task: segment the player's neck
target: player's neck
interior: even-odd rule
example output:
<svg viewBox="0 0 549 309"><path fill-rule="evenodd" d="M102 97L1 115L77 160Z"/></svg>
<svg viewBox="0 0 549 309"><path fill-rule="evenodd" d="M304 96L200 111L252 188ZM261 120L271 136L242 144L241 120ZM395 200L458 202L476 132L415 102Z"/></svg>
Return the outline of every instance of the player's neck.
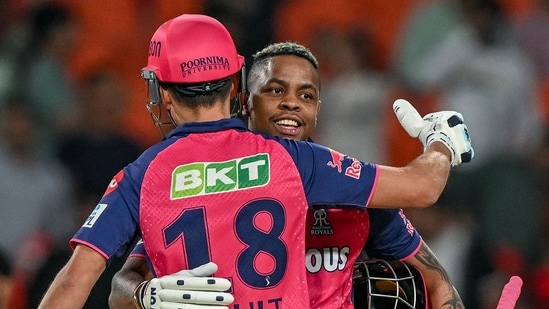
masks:
<svg viewBox="0 0 549 309"><path fill-rule="evenodd" d="M216 104L211 107L202 107L194 109L182 108L178 114L179 116L179 121L176 122L181 124L191 122L200 122L215 121L227 118L230 118L230 111L227 104Z"/></svg>

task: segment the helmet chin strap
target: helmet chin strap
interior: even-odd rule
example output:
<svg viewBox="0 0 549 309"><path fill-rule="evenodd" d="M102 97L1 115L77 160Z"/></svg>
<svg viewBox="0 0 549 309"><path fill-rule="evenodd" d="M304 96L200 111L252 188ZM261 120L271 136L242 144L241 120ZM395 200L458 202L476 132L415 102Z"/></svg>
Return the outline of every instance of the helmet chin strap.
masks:
<svg viewBox="0 0 549 309"><path fill-rule="evenodd" d="M147 84L148 98L147 102L146 107L152 119L155 126L158 127L162 138L165 138L165 133L163 129L164 127L168 126L172 127L168 131L172 129L177 125L174 120L169 110L166 111L169 117L169 121L162 121L162 111L164 108L162 105L162 100L160 94L160 86L156 77L155 71L146 70L142 70L141 75L146 80ZM154 109L155 107L159 109L157 114Z"/></svg>
<svg viewBox="0 0 549 309"><path fill-rule="evenodd" d="M167 113L171 121L172 122L168 122L162 123L158 125L162 138L165 138L165 134L163 130L166 126L170 126L169 130L168 128L168 132L170 131L177 126L177 125L172 115L170 110L167 110Z"/></svg>
<svg viewBox="0 0 549 309"><path fill-rule="evenodd" d="M244 63L239 73L240 77L238 88L238 91L235 97L231 102L232 105L231 110L231 117L233 118L241 116L246 116L246 108L242 106L241 100L244 101L244 96L247 91L247 73L246 68Z"/></svg>
<svg viewBox="0 0 549 309"><path fill-rule="evenodd" d="M171 127L167 130L169 131L176 127L177 125L171 114L169 110L166 111L170 120L171 121L162 121L162 112L163 108L161 102L148 102L147 104L147 108L155 126L158 127L162 138L166 138L165 133L163 129L168 126ZM158 109L158 116L153 109L156 106Z"/></svg>
<svg viewBox="0 0 549 309"><path fill-rule="evenodd" d="M233 118L239 117L241 115L245 115L245 109L241 108L239 96L239 94L238 94L232 99L231 100L231 108L230 117Z"/></svg>
<svg viewBox="0 0 549 309"><path fill-rule="evenodd" d="M170 131L178 125L175 121L169 109L166 111L170 121L163 121L162 116L162 110L165 109L162 104L162 99L160 93L160 87L159 82L154 71L143 69L141 75L147 82L148 99L147 102L146 107L153 121L153 124L158 127L162 138L165 138L164 127L168 126L171 128L167 131ZM246 92L246 72L245 67L242 67L240 74L239 90L235 97L231 101L230 117L235 118L245 115L245 109L241 108L240 97L241 95ZM158 113L156 113L154 107L158 108Z"/></svg>

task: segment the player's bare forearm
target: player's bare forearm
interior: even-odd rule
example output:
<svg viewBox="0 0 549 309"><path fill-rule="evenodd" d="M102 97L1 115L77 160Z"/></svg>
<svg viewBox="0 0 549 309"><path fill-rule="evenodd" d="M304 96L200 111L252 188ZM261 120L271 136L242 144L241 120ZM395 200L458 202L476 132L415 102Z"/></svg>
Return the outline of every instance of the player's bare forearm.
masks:
<svg viewBox="0 0 549 309"><path fill-rule="evenodd" d="M109 299L109 305L111 309L117 309L134 308L133 296L135 289L139 283L152 277L145 259L133 257L130 257L119 271L113 276L111 289L111 293Z"/></svg>
<svg viewBox="0 0 549 309"><path fill-rule="evenodd" d="M67 263L57 275L44 297L38 309L58 309L81 308L83 307L91 290L99 277L106 267L106 262L105 258L91 248L81 245L77 245L70 259Z"/></svg>
<svg viewBox="0 0 549 309"><path fill-rule="evenodd" d="M465 307L458 292L453 285L446 271L433 253L427 245L424 242L421 247L414 257L405 262L415 267L423 274L429 295L430 308L437 309L463 309Z"/></svg>
<svg viewBox="0 0 549 309"><path fill-rule="evenodd" d="M374 208L424 208L433 205L439 198L447 182L451 166L449 159L450 154L444 145L438 142L433 142L426 151L404 167L379 166L379 175L377 185L370 203L367 207Z"/></svg>
<svg viewBox="0 0 549 309"><path fill-rule="evenodd" d="M431 187L429 191L430 195L430 199L426 203L432 205L437 201L445 187L449 176L451 167L450 162L451 153L441 142L433 142L425 152L408 165L414 168L418 173L422 174L426 182L428 182Z"/></svg>

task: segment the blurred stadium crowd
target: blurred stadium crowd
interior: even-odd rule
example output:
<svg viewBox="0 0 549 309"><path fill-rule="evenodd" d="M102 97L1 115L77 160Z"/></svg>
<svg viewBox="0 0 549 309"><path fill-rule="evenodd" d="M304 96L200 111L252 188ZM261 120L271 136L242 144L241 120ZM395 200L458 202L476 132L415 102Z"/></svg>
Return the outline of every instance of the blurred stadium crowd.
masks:
<svg viewBox="0 0 549 309"><path fill-rule="evenodd" d="M399 97L410 100L422 114L441 109L460 110L468 124L476 154L473 162L455 169L443 195L435 207L405 212L449 272L468 308L493 309L509 275L521 275L525 283L518 308L545 308L549 300L549 30L549 0L232 0L199 0L171 1L149 0L90 1L0 0L0 198L0 309L35 308L46 287L71 253L67 242L94 207L113 175L161 137L145 109L146 89L139 72L146 63L148 40L161 22L186 12L210 14L224 23L232 33L241 54L247 57L273 41L296 41L310 48L320 61L322 107L314 140L365 161L400 166L422 151L420 142L407 136L392 113L392 102ZM111 278L123 260L112 263L95 289L86 308L106 308Z"/></svg>

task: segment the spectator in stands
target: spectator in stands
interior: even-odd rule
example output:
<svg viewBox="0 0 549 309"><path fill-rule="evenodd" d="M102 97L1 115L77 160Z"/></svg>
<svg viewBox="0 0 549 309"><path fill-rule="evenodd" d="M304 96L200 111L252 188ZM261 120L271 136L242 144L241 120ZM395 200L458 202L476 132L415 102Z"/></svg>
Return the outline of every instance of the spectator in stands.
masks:
<svg viewBox="0 0 549 309"><path fill-rule="evenodd" d="M459 110L468 121L468 128L474 136L475 152L475 162L460 171L466 173L478 194L473 214L475 221L471 254L467 259L464 299L467 307L480 308L480 300L477 292L485 279L502 272L506 274L510 271L525 272L535 256L539 244L542 206L542 193L539 174L533 162L533 155L540 145L543 135L543 124L538 107L536 92L536 75L530 59L519 46L510 21L497 0L447 0L432 2L425 2L417 7L406 22L396 54L394 68L408 89L419 93L438 92L438 109ZM500 263L511 260L503 257L513 257L514 263Z"/></svg>
<svg viewBox="0 0 549 309"><path fill-rule="evenodd" d="M351 32L343 32L327 29L316 33L312 49L314 49L321 64L322 87L323 97L322 112L319 116L319 120L323 125L318 128L318 135L314 140L347 153L357 154L359 160L388 163L386 149L387 142L385 128L386 116L392 116L385 112L389 101L389 94L393 87L391 78L386 74L373 68L372 43L368 34L364 29L359 28Z"/></svg>
<svg viewBox="0 0 549 309"><path fill-rule="evenodd" d="M510 25L496 0L446 0L433 2L418 6L403 29L401 41L396 53L394 68L401 80L411 89L418 92L440 91L440 109L459 110L469 122L468 126L471 132L475 132L475 162L466 168L473 169L502 154L519 155L531 154L540 144L542 128L536 101L535 88L536 78L529 59L519 47ZM502 122L507 124L501 127Z"/></svg>
<svg viewBox="0 0 549 309"><path fill-rule="evenodd" d="M19 93L27 97L33 108L33 112L36 116L36 125L39 136L36 141L39 145L43 155L53 156L59 130L65 125L66 117L72 113L77 100L76 88L68 70L68 61L76 42L78 30L75 26L71 12L63 6L50 2L35 6L28 16L30 27L29 40L21 57L19 65L16 69L17 79L16 88Z"/></svg>
<svg viewBox="0 0 549 309"><path fill-rule="evenodd" d="M0 126L1 133L0 154L0 188L0 247L4 249L7 255L8 261L13 267L15 284L18 288L16 292L20 297L14 297L14 301L25 300L25 290L27 279L31 277L44 256L55 242L66 245L68 233L75 230L76 226L72 224L73 186L69 175L62 165L50 158L45 157L38 153L36 147L36 128L31 107L23 98L13 96L4 105Z"/></svg>

